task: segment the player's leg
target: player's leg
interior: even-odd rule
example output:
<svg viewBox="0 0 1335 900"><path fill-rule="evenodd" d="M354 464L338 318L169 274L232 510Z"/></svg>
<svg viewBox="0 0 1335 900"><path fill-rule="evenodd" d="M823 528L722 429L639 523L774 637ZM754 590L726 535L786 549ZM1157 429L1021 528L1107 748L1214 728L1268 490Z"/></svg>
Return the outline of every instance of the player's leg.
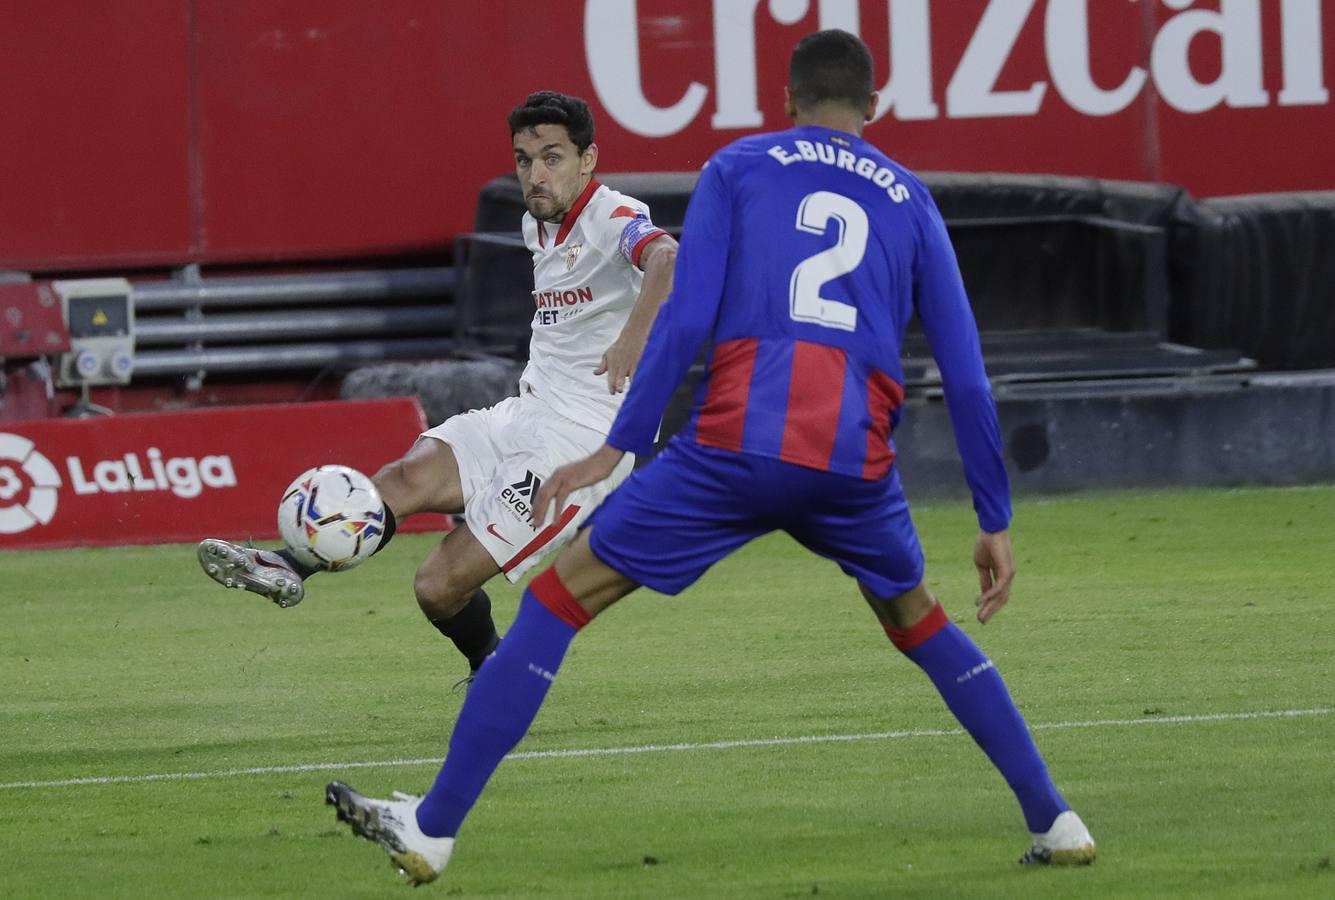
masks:
<svg viewBox="0 0 1335 900"><path fill-rule="evenodd" d="M677 593L703 574L711 564L768 528L748 518L736 494L726 493L749 477L746 462L734 454L723 454L733 469L703 472L686 454L671 447L609 497L591 523L526 590L515 621L493 655L484 663L458 717L444 764L430 791L414 809L413 823L440 859L448 855L455 834L498 764L529 730L574 637L591 619L642 583L664 593ZM330 800L361 835L382 841L357 828L358 803L346 814L340 798L356 793L340 783L330 784ZM363 800L359 806L373 813L377 801Z"/></svg>
<svg viewBox="0 0 1335 900"><path fill-rule="evenodd" d="M465 486L464 523L443 540L418 570L415 586L417 600L427 618L456 645L470 662L470 673L460 684L470 684L484 659L495 649L498 638L490 613L490 603L480 586L499 572L516 584L547 554L567 544L603 497L629 474L634 460L628 457L604 483L576 491L554 525L535 530L529 520L529 506L543 479L557 466L583 457L602 444L603 433L568 421L534 399L520 397L508 402L513 414L494 418L488 447L467 458L461 456L461 479ZM472 470L484 454L490 454L485 476Z"/></svg>
<svg viewBox="0 0 1335 900"><path fill-rule="evenodd" d="M465 496L458 453L450 443L434 437L420 437L404 456L384 466L372 477L387 507L393 509L397 516L404 517L423 511L453 513L462 512Z"/></svg>
<svg viewBox="0 0 1335 900"><path fill-rule="evenodd" d="M452 447L438 440L422 438L400 459L382 468L372 479L380 490L386 513L385 531L374 553L384 550L394 536L398 517L425 510L448 512L462 510L460 475ZM286 548L271 550L249 547L217 538L208 538L198 544L197 557L205 573L216 582L230 588L241 588L267 597L283 608L294 606L304 598L304 581L320 569L305 564Z"/></svg>
<svg viewBox="0 0 1335 900"><path fill-rule="evenodd" d="M878 590L860 582L862 593L894 645L928 675L953 714L1002 774L1020 803L1028 828L1034 836L1034 845L1021 862L1089 863L1095 858L1094 844L1084 826L1058 790L1024 720L995 665L959 627L954 624L921 581L909 591L886 597L884 582Z"/></svg>
<svg viewBox="0 0 1335 900"><path fill-rule="evenodd" d="M1078 821L1053 783L1024 721L994 665L950 619L923 583L923 556L898 479L894 474L879 482L833 481L819 495L822 499L789 530L808 548L839 563L845 572L857 579L863 594L894 645L927 673L956 717L1002 773L1017 796L1031 832L1041 836L1057 826L1065 834L1070 817ZM1052 858L1025 861L1087 862L1093 859L1093 845L1081 823L1074 837L1084 837Z"/></svg>
<svg viewBox="0 0 1335 900"><path fill-rule="evenodd" d="M465 523L451 530L420 564L414 579L414 592L420 608L428 621L452 642L469 663L470 673L464 683L471 679L498 644L499 638L491 613L491 601L481 586L501 571L494 557L476 538L469 525Z"/></svg>
<svg viewBox="0 0 1335 900"><path fill-rule="evenodd" d="M514 622L471 686L452 734L445 762L416 814L425 834L453 837L497 766L528 732L557 674L573 638L599 613L636 588L637 584L606 565L591 554L587 529L560 553L557 562L531 581L524 593ZM585 593L575 593L572 584Z"/></svg>
<svg viewBox="0 0 1335 900"><path fill-rule="evenodd" d="M365 797L343 782L331 782L326 788L326 802L336 807L339 819L348 823L355 833L382 846L413 884L433 881L448 864L459 827L499 763L522 739L538 712L574 636L592 617L635 588L635 583L606 566L589 552L587 531L562 553L558 564L591 594L586 606L575 599L552 566L532 581L522 598L519 612L496 653L487 660L468 694L451 737L448 755L430 791L424 797L381 800Z"/></svg>
<svg viewBox="0 0 1335 900"><path fill-rule="evenodd" d="M518 398L510 398L492 407L454 416L423 434L403 457L382 467L373 478L386 508L386 530L375 553L385 550L395 533L398 518L421 512L459 513L464 510L466 499L488 475L488 463L497 457L493 434L504 428L513 415ZM245 547L215 538L200 543L197 555L206 574L226 587L241 587L269 598L282 607L294 606L304 598L306 579L318 570L305 566L285 548L274 551ZM458 636L470 650L463 653L471 661L489 641L495 642L495 628L491 620L490 601L479 583L462 601L451 604L456 620L452 625L442 609L431 618L433 625L453 640Z"/></svg>

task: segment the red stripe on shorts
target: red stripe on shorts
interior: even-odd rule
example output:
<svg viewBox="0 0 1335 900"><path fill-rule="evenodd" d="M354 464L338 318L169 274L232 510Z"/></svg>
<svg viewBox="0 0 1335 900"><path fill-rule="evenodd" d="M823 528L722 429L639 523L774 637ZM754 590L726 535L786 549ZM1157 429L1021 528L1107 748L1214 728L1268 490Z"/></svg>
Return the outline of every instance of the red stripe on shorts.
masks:
<svg viewBox="0 0 1335 900"><path fill-rule="evenodd" d="M562 530L575 516L582 507L573 504L566 507L558 519L538 534L514 556L501 566L502 573L508 573L527 558L540 550L558 535Z"/></svg>

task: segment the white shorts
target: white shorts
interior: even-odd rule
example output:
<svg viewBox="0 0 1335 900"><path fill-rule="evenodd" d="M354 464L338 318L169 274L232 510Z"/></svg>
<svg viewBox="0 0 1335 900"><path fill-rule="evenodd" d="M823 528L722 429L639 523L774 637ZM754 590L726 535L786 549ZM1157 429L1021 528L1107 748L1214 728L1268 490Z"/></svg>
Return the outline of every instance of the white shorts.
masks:
<svg viewBox="0 0 1335 900"><path fill-rule="evenodd" d="M465 505L464 516L468 528L490 554L510 581L516 582L548 553L568 543L595 507L632 472L635 457L627 453L607 480L573 493L553 523L539 530L529 525L529 507L540 485L557 468L591 454L606 441L604 432L574 423L529 394L505 399L492 407L459 414L422 434L452 446L459 468Z"/></svg>

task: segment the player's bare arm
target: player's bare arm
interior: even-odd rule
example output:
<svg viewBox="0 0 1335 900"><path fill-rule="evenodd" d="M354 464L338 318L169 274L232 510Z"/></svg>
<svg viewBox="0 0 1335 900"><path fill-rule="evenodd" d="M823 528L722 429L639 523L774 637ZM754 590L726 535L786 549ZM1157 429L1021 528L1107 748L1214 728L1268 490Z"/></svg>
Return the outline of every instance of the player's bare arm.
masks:
<svg viewBox="0 0 1335 900"><path fill-rule="evenodd" d="M609 393L617 394L624 390L642 355L648 335L659 308L671 292L678 243L670 235L662 234L648 243L641 256L641 264L645 274L640 293L633 309L617 340L608 348L594 374L607 376Z"/></svg>
<svg viewBox="0 0 1335 900"><path fill-rule="evenodd" d="M624 451L606 444L585 458L558 468L542 484L532 506L532 521L535 527L545 524L565 506L568 496L579 489L596 484L610 476L624 455Z"/></svg>
<svg viewBox="0 0 1335 900"><path fill-rule="evenodd" d="M973 560L978 573L981 593L975 601L978 622L985 623L1008 602L1010 590L1015 574L1015 567L1011 542L1007 530L996 532L980 532L973 551Z"/></svg>

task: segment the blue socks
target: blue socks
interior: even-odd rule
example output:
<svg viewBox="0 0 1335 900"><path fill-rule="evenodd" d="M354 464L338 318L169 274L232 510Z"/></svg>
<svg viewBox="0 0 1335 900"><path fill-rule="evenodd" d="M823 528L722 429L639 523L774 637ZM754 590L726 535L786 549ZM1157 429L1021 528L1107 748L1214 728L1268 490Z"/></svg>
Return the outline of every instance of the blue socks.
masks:
<svg viewBox="0 0 1335 900"><path fill-rule="evenodd" d="M416 812L419 826L428 837L454 836L499 763L523 738L537 714L573 638L588 618L581 608L568 609L562 601L570 596L551 568L524 592L516 619L493 655L483 664L469 690L453 732L444 765ZM564 596L552 601L553 584Z"/></svg>
<svg viewBox="0 0 1335 900"><path fill-rule="evenodd" d="M998 671L966 634L946 618L939 605L920 625L901 631L886 629L894 643L930 677L951 711L1001 773L1019 800L1029 831L1036 833L1046 832L1059 814L1070 808L1051 779L1046 766Z"/></svg>
<svg viewBox="0 0 1335 900"><path fill-rule="evenodd" d="M469 691L450 740L448 755L433 785L417 809L418 826L430 837L454 837L499 763L523 739L542 704L573 638L590 619L558 579L554 569L548 569L526 589L515 621L494 654L484 663ZM939 605L921 622L908 629L885 629L894 644L929 675L951 711L1005 778L1017 797L1031 833L1046 832L1059 814L1069 808L1052 780L1025 723L996 669L964 632L950 622Z"/></svg>

